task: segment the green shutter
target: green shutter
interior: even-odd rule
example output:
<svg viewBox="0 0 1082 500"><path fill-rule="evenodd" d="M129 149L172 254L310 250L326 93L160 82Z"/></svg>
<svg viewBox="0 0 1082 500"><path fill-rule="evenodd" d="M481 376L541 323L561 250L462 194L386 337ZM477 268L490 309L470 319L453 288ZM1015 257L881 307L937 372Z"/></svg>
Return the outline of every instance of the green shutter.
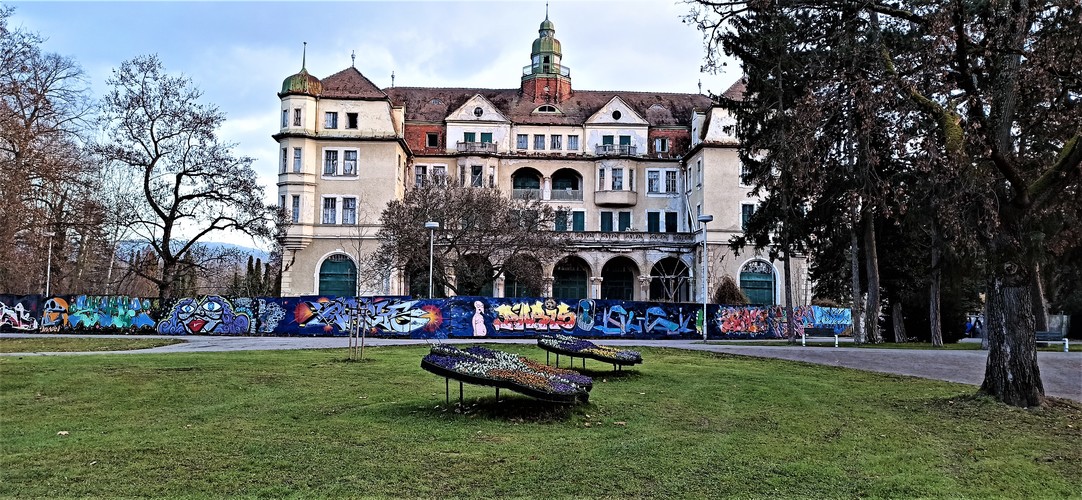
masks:
<svg viewBox="0 0 1082 500"><path fill-rule="evenodd" d="M483 143L492 143L492 133L481 133L480 135L482 144Z"/></svg>
<svg viewBox="0 0 1082 500"><path fill-rule="evenodd" d="M573 212L572 215L573 231L580 232L584 231L584 220L585 212L577 211L579 212Z"/></svg>
<svg viewBox="0 0 1082 500"><path fill-rule="evenodd" d="M613 231L613 216L612 212L601 212L601 232L609 232Z"/></svg>
<svg viewBox="0 0 1082 500"><path fill-rule="evenodd" d="M647 212L648 220L648 225L647 232L660 232L660 213L656 212Z"/></svg>
<svg viewBox="0 0 1082 500"><path fill-rule="evenodd" d="M631 224L631 212L623 211L619 213L619 231L626 231L630 228Z"/></svg>

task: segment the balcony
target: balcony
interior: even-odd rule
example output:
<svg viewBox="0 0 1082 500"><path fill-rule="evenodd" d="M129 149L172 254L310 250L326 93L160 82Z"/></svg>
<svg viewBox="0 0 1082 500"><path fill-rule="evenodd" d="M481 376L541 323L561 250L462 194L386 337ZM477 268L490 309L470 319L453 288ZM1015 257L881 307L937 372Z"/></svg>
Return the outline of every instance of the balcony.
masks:
<svg viewBox="0 0 1082 500"><path fill-rule="evenodd" d="M558 74L565 77L570 77L570 70L568 67L558 64L551 64L537 63L523 67L523 76L526 76L536 74Z"/></svg>
<svg viewBox="0 0 1082 500"><path fill-rule="evenodd" d="M457 142L457 152L482 153L496 154L497 150L497 147L495 143L483 142L461 142Z"/></svg>
<svg viewBox="0 0 1082 500"><path fill-rule="evenodd" d="M512 189L512 199L529 200L540 200L542 196L542 190L539 188L534 189L530 188L524 189Z"/></svg>
<svg viewBox="0 0 1082 500"><path fill-rule="evenodd" d="M637 192L626 190L614 191L606 190L604 191L595 191L594 203L598 206L613 207L627 207L634 206L637 202Z"/></svg>
<svg viewBox="0 0 1082 500"><path fill-rule="evenodd" d="M637 146L631 145L599 144L595 146L595 154L601 156L607 155L624 156L637 156Z"/></svg>
<svg viewBox="0 0 1082 500"><path fill-rule="evenodd" d="M590 246L594 245L615 246L625 246L660 245L687 248L693 248L698 244L695 233L659 233L626 231L622 232L605 232L592 231L588 232L574 232L558 233L562 236L567 236L571 243L576 246Z"/></svg>
<svg viewBox="0 0 1082 500"><path fill-rule="evenodd" d="M572 188L558 189L551 189L550 200L555 201L583 201L583 191L580 189L570 189Z"/></svg>

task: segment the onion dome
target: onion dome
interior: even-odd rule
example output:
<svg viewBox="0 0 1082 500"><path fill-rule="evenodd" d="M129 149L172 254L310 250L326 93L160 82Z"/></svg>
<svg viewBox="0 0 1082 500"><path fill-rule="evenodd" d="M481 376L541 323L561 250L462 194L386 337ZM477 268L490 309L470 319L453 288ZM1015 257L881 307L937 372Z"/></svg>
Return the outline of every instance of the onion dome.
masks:
<svg viewBox="0 0 1082 500"><path fill-rule="evenodd" d="M532 51L533 54L546 53L551 53L562 57L562 49L560 41L554 38L554 24L548 18L546 13L546 18L541 24L539 30L539 37L533 42Z"/></svg>
<svg viewBox="0 0 1082 500"><path fill-rule="evenodd" d="M302 94L316 96L322 93L322 83L318 78L308 73L305 67L306 55L306 41L305 48L302 58L302 67L299 73L289 76L283 81L281 94Z"/></svg>

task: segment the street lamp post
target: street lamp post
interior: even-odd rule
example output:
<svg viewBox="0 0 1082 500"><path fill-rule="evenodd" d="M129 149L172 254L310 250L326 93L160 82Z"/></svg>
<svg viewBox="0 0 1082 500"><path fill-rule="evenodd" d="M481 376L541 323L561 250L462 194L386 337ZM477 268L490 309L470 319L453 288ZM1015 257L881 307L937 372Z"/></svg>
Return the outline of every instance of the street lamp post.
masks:
<svg viewBox="0 0 1082 500"><path fill-rule="evenodd" d="M702 227L703 237L703 248L702 261L703 265L702 280L702 300L703 322L703 340L707 341L708 331L707 302L708 298L708 258L707 235L707 224L713 220L713 216L704 214L696 217Z"/></svg>
<svg viewBox="0 0 1082 500"><path fill-rule="evenodd" d="M47 259L46 281L45 288L45 294L47 298L50 294L51 272L51 259L52 247L54 232L46 232L42 235L49 238L48 244Z"/></svg>
<svg viewBox="0 0 1082 500"><path fill-rule="evenodd" d="M424 227L430 230L430 246L429 251L430 260L429 258L428 287L428 298L432 299L433 291L432 293L433 283L433 249L434 231L440 227L439 222L433 221L429 221L424 224Z"/></svg>

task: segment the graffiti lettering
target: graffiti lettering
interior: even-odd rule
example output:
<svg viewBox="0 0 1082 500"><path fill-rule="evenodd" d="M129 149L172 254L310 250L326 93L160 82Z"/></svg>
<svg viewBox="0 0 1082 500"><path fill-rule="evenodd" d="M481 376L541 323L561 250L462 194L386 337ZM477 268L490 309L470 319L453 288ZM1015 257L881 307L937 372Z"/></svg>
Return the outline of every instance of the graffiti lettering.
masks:
<svg viewBox="0 0 1082 500"><path fill-rule="evenodd" d="M543 332L554 331L569 331L575 328L576 318L569 305L563 303L555 304L548 304L535 300L532 304L527 302L518 302L500 305L495 308L496 318L493 322L493 326L496 330L505 331L520 331L531 330Z"/></svg>

